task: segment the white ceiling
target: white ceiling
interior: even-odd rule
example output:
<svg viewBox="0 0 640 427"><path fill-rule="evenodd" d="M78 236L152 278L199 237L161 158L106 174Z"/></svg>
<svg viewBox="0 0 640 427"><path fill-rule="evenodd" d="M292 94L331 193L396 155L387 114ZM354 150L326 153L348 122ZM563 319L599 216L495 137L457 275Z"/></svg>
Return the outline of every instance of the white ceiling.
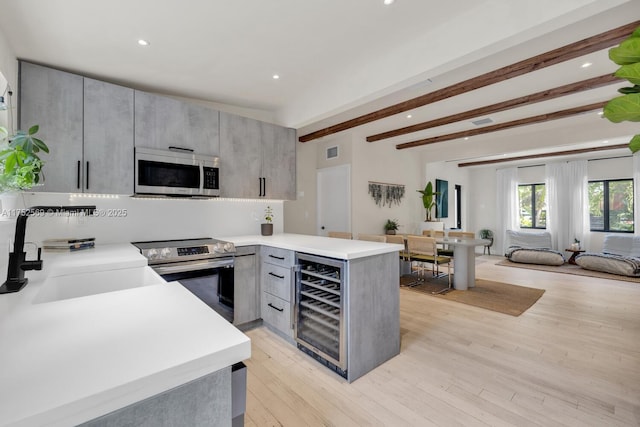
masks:
<svg viewBox="0 0 640 427"><path fill-rule="evenodd" d="M532 2L505 0L400 0L386 7L381 0L232 0L121 0L99 1L75 0L0 0L0 28L18 58L156 92L267 112L276 122L299 129L299 135L411 98L628 23L640 17L640 0L539 0ZM414 110L410 122L405 113L356 128L352 131L366 136L611 72L616 69L604 51ZM594 136L604 132L613 141L633 133L631 126L604 124L602 119L581 117L475 137L473 147L469 141L452 141L416 149L438 160L464 159L523 152L545 146L580 146L603 143ZM496 123L611 98L616 93L612 86L578 95L490 115ZM475 127L471 123L460 123L375 143L394 144ZM542 143L536 133L551 128L550 134L564 135ZM147 48L137 45L139 37L151 41ZM579 66L587 60L595 65L584 70ZM585 134L584 127L595 129Z"/></svg>

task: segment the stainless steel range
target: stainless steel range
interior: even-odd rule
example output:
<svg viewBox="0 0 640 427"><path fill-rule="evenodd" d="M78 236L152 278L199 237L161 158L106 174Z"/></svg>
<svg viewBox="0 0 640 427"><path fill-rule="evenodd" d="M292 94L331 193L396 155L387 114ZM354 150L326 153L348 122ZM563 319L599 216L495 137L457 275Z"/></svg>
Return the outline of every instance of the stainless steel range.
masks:
<svg viewBox="0 0 640 427"><path fill-rule="evenodd" d="M132 242L148 260L148 264L167 281L178 281L195 295L228 320L233 322L234 268L234 257L236 250L233 243L210 238L200 238L196 239Z"/></svg>

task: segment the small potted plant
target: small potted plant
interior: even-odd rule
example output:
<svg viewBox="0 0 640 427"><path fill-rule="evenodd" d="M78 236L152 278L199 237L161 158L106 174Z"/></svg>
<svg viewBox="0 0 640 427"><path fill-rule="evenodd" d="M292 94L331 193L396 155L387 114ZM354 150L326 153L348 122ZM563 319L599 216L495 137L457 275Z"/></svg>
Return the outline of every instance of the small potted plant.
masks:
<svg viewBox="0 0 640 427"><path fill-rule="evenodd" d="M273 234L273 211L271 207L267 206L264 217L265 223L261 223L261 234L264 236L269 236Z"/></svg>
<svg viewBox="0 0 640 427"><path fill-rule="evenodd" d="M574 238L574 243L571 244L571 250L575 250L576 251L580 250L580 241L576 238Z"/></svg>
<svg viewBox="0 0 640 427"><path fill-rule="evenodd" d="M39 125L34 125L27 131L19 131L13 135L9 135L5 128L0 127L0 193L21 191L29 189L44 180L42 173L42 167L44 163L39 157L37 153L41 151L48 153L49 149L45 143L34 136L38 131Z"/></svg>
<svg viewBox="0 0 640 427"><path fill-rule="evenodd" d="M426 217L425 221L428 222L432 221L431 211L436 205L436 197L441 193L433 191L433 184L429 181L425 186L424 190L415 190L423 195L421 196L423 203L423 205L426 211Z"/></svg>
<svg viewBox="0 0 640 427"><path fill-rule="evenodd" d="M399 227L398 220L396 219L388 219L384 226L384 227L386 234L391 235L395 235Z"/></svg>

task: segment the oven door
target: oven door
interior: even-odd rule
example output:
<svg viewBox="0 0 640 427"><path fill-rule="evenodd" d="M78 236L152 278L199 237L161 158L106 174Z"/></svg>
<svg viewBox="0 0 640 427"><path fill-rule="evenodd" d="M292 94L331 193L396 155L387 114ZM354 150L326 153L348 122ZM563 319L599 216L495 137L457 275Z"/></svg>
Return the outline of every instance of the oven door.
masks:
<svg viewBox="0 0 640 427"><path fill-rule="evenodd" d="M176 281L180 283L202 301L228 321L233 323L234 265L233 257L210 260L194 261L155 265L151 267L167 282Z"/></svg>

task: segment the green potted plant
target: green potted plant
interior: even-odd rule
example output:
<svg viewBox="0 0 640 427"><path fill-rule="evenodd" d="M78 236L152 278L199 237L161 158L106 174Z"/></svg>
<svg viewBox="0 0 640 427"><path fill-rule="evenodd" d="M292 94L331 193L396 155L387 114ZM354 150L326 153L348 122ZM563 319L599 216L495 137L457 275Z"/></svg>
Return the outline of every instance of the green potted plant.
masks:
<svg viewBox="0 0 640 427"><path fill-rule="evenodd" d="M264 217L265 223L261 223L261 234L264 236L269 236L273 234L273 211L271 207L267 206Z"/></svg>
<svg viewBox="0 0 640 427"><path fill-rule="evenodd" d="M612 99L603 107L603 115L612 122L617 123L624 121L640 122L640 26L626 39L621 42L620 45L609 50L609 59L621 67L615 72L615 76L628 80L634 86L617 89L623 95ZM629 144L629 148L633 154L640 149L640 133L631 139Z"/></svg>
<svg viewBox="0 0 640 427"><path fill-rule="evenodd" d="M396 219L388 219L384 226L385 232L386 234L391 235L395 235L399 227L398 220Z"/></svg>
<svg viewBox="0 0 640 427"><path fill-rule="evenodd" d="M9 135L8 131L4 128L0 127L0 193L20 191L29 189L44 180L44 176L42 170L44 163L37 154L42 151L48 154L49 150L46 144L35 136L39 129L38 124L30 127L28 131L19 131L13 135Z"/></svg>
<svg viewBox="0 0 640 427"><path fill-rule="evenodd" d="M429 181L425 186L424 190L416 190L422 194L422 199L424 207L426 210L426 217L425 221L431 221L431 211L436 204L436 197L439 193L433 191L433 184Z"/></svg>

